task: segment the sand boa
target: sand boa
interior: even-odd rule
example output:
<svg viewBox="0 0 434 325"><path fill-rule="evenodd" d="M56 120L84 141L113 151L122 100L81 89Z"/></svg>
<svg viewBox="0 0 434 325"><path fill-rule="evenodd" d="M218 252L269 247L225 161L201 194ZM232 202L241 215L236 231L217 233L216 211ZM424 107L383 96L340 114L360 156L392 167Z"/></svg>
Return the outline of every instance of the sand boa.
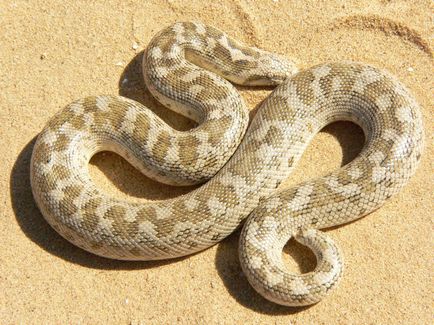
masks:
<svg viewBox="0 0 434 325"><path fill-rule="evenodd" d="M319 65L298 73L291 62L277 55L243 45L212 27L194 23L177 23L158 34L151 42L144 56L144 74L147 86L157 99L174 110L197 121L200 126L187 132L175 131L138 102L117 96L99 96L82 99L72 103L52 118L40 134L33 150L31 166L31 181L34 197L45 218L58 233L79 247L105 257L128 260L148 260L174 258L202 250L220 241L232 232L250 215L241 234L239 254L242 267L253 287L268 299L284 305L305 305L317 302L337 283L342 271L341 254L329 237L315 229L338 225L361 217L377 208L388 198L405 185L417 166L422 151L423 135L420 109L412 96L395 78L370 66L354 63L336 63ZM327 175L282 191L276 191L276 187L289 175L313 136L324 126L336 120L350 120L361 126L366 134L366 144L359 156L349 164ZM189 184L209 181L199 188L177 198L154 202L134 203L109 196L95 186L88 173L88 162L95 153L104 150L116 151L148 176L168 184ZM289 273L282 263L282 248L292 235L313 249L319 261L314 272L300 275ZM279 85L263 103L244 137L248 122L248 110L235 88L226 80L245 85Z"/></svg>

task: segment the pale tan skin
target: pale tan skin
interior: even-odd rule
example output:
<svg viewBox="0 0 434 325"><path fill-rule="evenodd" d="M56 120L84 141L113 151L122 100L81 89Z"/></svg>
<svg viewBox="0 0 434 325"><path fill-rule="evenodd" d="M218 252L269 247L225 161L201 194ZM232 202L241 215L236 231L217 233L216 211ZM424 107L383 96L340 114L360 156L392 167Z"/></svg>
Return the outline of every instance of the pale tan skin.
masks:
<svg viewBox="0 0 434 325"><path fill-rule="evenodd" d="M342 259L339 250L330 238L316 229L339 225L361 217L374 210L406 184L418 164L423 146L423 131L420 110L412 95L392 76L373 67L356 63L334 63L320 65L298 73L292 63L280 56L240 44L214 28L196 23L178 23L165 29L152 40L145 54L143 67L146 84L156 98L176 111L196 120L199 124L198 128L185 132L175 131L139 103L117 96L99 96L86 98L72 103L50 120L39 136L34 148L31 165L31 180L34 197L45 218L56 231L76 245L97 255L124 260L149 260L173 258L190 254L214 245L231 233L247 218L240 239L240 261L250 283L263 296L277 303L291 306L308 305L319 301L337 284L342 272ZM366 146L354 161L330 174L282 191L275 191L279 184L288 177L309 142L322 127L336 120L350 120L361 126L366 136ZM173 199L141 203L126 201L109 196L95 186L87 170L88 161L97 151L112 150L120 154L148 176L170 184L186 184L199 183L211 178L208 182L192 192ZM312 248L318 259L316 270L306 274L292 274L285 270L281 256L283 246L292 236ZM243 101L232 85L217 75L240 84L255 85L280 85L263 103L245 135L248 113Z"/></svg>

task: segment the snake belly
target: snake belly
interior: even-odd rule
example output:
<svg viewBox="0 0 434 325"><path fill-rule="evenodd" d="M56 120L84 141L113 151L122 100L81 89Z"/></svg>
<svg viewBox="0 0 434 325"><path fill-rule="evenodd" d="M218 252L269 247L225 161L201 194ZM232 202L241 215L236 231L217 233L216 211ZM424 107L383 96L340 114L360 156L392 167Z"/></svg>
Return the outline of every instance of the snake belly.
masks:
<svg viewBox="0 0 434 325"><path fill-rule="evenodd" d="M139 103L119 96L97 96L84 98L70 104L52 118L40 133L33 150L31 165L31 182L34 198L44 217L57 232L75 245L100 256L124 260L151 260L172 258L191 254L214 245L230 234L250 215L241 233L239 253L241 265L253 287L265 297L277 303L291 306L312 304L318 301L337 284L342 272L342 261L339 249L328 236L316 230L345 223L368 214L405 185L417 166L423 147L423 131L420 110L417 103L405 87L391 75L368 65L349 62L322 64L297 73L294 64L278 55L243 45L215 28L198 23L177 23L161 31L151 42L144 55L143 72L147 87L156 98L172 109L197 121L198 128L184 132L174 130ZM280 191L275 190L289 175L312 138L324 126L338 120L353 121L364 130L366 141L364 148L357 158L349 164L323 177ZM197 189L176 198L158 201L132 202L107 195L95 186L89 175L88 162L95 153L104 150L117 152L148 176L166 183L179 185L207 182ZM319 260L314 272L298 275L286 271L282 261L282 247L292 236L312 248ZM248 112L236 89L224 79L243 85L279 85L262 104L246 133Z"/></svg>

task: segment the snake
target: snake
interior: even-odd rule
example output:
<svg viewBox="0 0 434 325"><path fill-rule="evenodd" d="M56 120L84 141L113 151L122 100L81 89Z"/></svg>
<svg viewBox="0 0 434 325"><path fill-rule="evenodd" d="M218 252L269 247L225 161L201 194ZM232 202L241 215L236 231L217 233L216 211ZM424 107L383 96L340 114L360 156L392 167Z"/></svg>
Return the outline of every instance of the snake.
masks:
<svg viewBox="0 0 434 325"><path fill-rule="evenodd" d="M339 247L322 229L344 224L366 215L378 208L407 183L416 170L424 147L424 133L420 107L410 91L389 72L364 63L345 61L325 63L299 70L294 62L284 56L246 45L214 27L197 22L177 22L157 33L143 52L142 70L146 86L152 95L166 107L196 122L196 126L186 132L175 129L139 102L120 96L104 95L88 97L74 101L53 116L39 134L33 149L30 166L31 187L35 201L43 216L58 233L73 244L96 255L119 260L159 260L185 256L211 247L242 226L238 251L241 267L253 288L268 300L285 306L303 306L320 302L339 282L343 273L343 256ZM278 187L290 175L312 138L326 125L341 120L353 122L363 130L365 137L363 149L353 161L323 176L286 188ZM137 201L117 198L94 185L87 165L95 153L108 150L119 154L149 178L171 185L201 184L189 192L174 198ZM313 271L300 274L288 270L282 258L282 249L291 238L310 248L318 260ZM255 116L249 122L249 110L234 84L244 86L274 86L273 90L261 104Z"/></svg>

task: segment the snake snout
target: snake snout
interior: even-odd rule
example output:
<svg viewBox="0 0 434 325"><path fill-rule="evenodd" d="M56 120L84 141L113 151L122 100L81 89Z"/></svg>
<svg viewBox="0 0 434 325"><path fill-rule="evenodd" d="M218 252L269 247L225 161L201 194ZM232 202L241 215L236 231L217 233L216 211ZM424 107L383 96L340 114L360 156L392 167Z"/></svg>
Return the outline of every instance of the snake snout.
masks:
<svg viewBox="0 0 434 325"><path fill-rule="evenodd" d="M295 63L280 55L271 53L264 57L262 66L264 67L264 76L266 76L269 85L279 85L289 77L293 75L299 71Z"/></svg>

